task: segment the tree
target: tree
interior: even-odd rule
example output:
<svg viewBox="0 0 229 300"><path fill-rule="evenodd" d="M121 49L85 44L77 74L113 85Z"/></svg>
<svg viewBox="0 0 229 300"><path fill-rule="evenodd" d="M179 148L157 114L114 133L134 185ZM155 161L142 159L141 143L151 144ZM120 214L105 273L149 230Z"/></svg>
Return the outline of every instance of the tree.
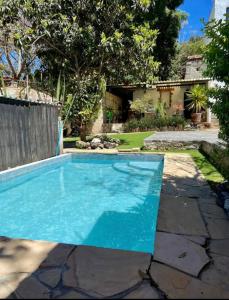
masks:
<svg viewBox="0 0 229 300"><path fill-rule="evenodd" d="M111 1L91 0L80 1L68 0L54 0L42 1L27 0L9 1L3 0L1 6L1 16L4 24L8 24L16 29L15 24L20 22L21 25L15 35L18 44L35 47L37 56L41 59L42 65L43 78L47 78L51 75L57 82L60 72L65 83L64 90L71 95L72 102L68 102L69 109L65 110L70 112L70 118L79 120L80 128L91 119L96 110L102 94L101 87L104 87L104 80L120 83L126 80L130 82L136 81L141 82L152 81L159 65L154 58L154 49L156 42L157 30L151 28L149 21L138 22L138 16L146 14L153 1L143 0L115 0ZM19 34L23 29L23 35Z"/></svg>
<svg viewBox="0 0 229 300"><path fill-rule="evenodd" d="M205 33L209 40L204 56L207 67L206 75L219 82L216 88L210 90L210 95L213 99L210 103L213 113L215 113L219 120L220 126L220 137L226 141L229 146L229 143L229 80L229 21L227 20L225 21L222 20L218 21L214 21L206 24Z"/></svg>
<svg viewBox="0 0 229 300"><path fill-rule="evenodd" d="M0 42L0 68L2 71L4 76L12 78L15 80L19 80L25 78L26 75L30 74L32 69L33 69L36 62L36 55L33 45L28 45L24 43L22 44L18 42L25 33L22 19L15 20L13 24L9 23L7 18L0 18L0 27L1 31ZM2 11L3 14L7 13L7 11Z"/></svg>
<svg viewBox="0 0 229 300"><path fill-rule="evenodd" d="M153 22L152 26L157 29L159 33L156 42L155 55L155 59L161 63L158 75L161 80L167 80L169 76L170 69L173 57L175 56L177 39L182 25L182 22L186 20L187 14L181 11L176 10L185 0L155 0L155 6L150 13L149 16Z"/></svg>
<svg viewBox="0 0 229 300"><path fill-rule="evenodd" d="M173 58L170 70L169 78L175 80L184 79L185 75L187 61L189 56L196 55L203 55L205 47L205 42L203 37L191 37L189 41L186 42L181 44L177 43L176 48L176 53L174 58Z"/></svg>

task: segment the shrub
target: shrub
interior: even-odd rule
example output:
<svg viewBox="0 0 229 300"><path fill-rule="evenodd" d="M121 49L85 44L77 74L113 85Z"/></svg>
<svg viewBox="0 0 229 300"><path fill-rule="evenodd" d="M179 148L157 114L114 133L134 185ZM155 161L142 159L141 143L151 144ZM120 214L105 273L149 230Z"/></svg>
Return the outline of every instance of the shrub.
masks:
<svg viewBox="0 0 229 300"><path fill-rule="evenodd" d="M166 127L173 127L173 129L180 127L184 128L186 122L184 118L180 116L172 116L170 117L154 117L156 118L150 117L146 117L139 119L141 120L134 119L130 120L124 124L124 132L141 131L156 130L160 130Z"/></svg>

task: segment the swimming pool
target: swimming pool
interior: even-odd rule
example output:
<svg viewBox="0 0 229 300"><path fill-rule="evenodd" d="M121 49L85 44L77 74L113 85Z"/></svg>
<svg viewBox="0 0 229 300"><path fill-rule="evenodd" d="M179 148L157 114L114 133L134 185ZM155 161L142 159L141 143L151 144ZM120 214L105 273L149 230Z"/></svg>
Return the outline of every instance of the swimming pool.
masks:
<svg viewBox="0 0 229 300"><path fill-rule="evenodd" d="M153 253L162 179L164 159L161 155L125 154L110 155L96 154L69 154L47 160L0 173L0 236L37 240L43 240L70 244L94 246L99 247Z"/></svg>

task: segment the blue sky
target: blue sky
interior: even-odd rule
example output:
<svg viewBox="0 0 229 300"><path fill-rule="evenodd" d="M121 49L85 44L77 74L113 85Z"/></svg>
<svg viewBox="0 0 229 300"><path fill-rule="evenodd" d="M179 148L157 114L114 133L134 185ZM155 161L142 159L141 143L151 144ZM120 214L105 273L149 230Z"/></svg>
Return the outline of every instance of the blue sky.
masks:
<svg viewBox="0 0 229 300"><path fill-rule="evenodd" d="M187 24L185 24L180 33L179 39L182 43L183 42L189 39L191 36L202 35L201 28L202 30L203 26L200 20L204 18L205 21L207 21L210 15L212 4L212 0L184 0L184 4L180 5L180 9L188 13L189 14Z"/></svg>

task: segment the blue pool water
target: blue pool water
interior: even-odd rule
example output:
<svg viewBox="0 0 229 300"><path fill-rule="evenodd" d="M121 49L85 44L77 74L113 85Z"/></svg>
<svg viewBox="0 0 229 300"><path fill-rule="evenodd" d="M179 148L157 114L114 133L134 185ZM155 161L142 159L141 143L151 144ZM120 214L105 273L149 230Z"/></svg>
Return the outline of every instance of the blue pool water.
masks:
<svg viewBox="0 0 229 300"><path fill-rule="evenodd" d="M154 155L70 155L68 159L41 167L0 183L0 236L38 240L44 240L72 244L93 246L116 249L154 253L154 242L159 204L163 167L163 157Z"/></svg>

